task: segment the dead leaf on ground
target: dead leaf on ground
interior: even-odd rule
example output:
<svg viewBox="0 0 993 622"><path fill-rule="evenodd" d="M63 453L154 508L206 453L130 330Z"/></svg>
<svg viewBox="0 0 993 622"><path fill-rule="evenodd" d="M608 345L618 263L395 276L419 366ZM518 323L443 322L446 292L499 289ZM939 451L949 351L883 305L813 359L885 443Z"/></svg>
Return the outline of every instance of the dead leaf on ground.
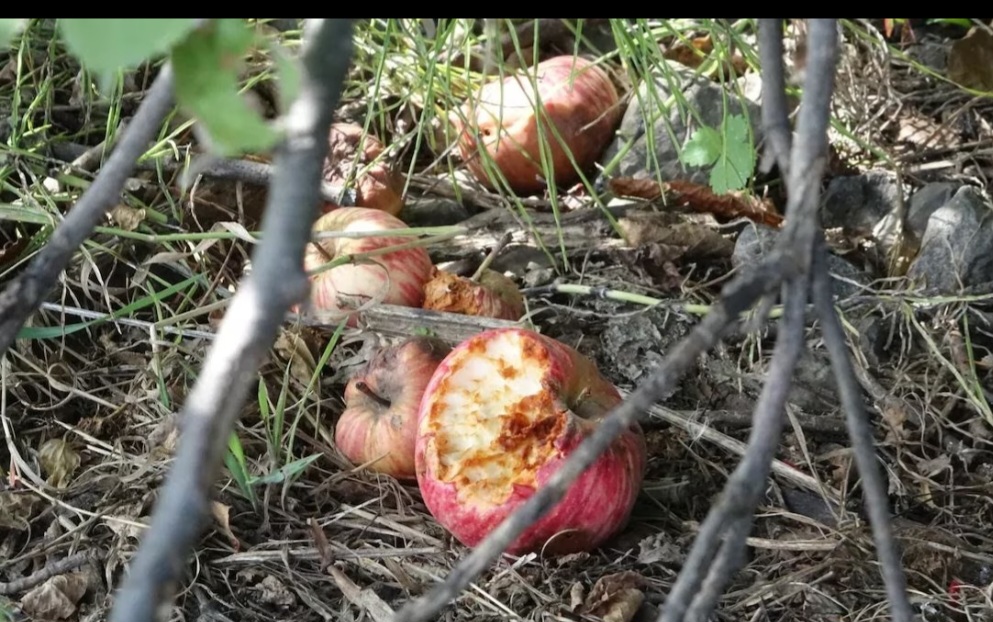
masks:
<svg viewBox="0 0 993 622"><path fill-rule="evenodd" d="M110 216L115 225L121 229L128 231L134 231L145 220L146 212L144 209L136 209L124 204L119 204L110 210Z"/></svg>
<svg viewBox="0 0 993 622"><path fill-rule="evenodd" d="M723 195L716 194L707 186L687 181L673 180L666 183L667 193L675 199L685 202L693 211L712 214L717 218L731 220L742 217L773 227L778 228L782 225L783 217L777 213L771 201L751 196L741 192L734 192Z"/></svg>
<svg viewBox="0 0 993 622"><path fill-rule="evenodd" d="M645 596L641 589L645 584L645 579L638 573L631 571L625 571L601 577L594 585L586 598L582 609L582 613L600 617L605 622L629 622L634 616L644 600Z"/></svg>
<svg viewBox="0 0 993 622"><path fill-rule="evenodd" d="M693 260L726 258L731 256L734 248L734 243L706 224L681 215L662 212L656 213L632 213L617 222L627 245L635 247L657 244L670 250L656 258L663 261L674 261L681 258Z"/></svg>
<svg viewBox="0 0 993 622"><path fill-rule="evenodd" d="M973 27L964 37L952 43L948 56L947 69L949 78L961 85L968 88L986 91L993 91L993 35L985 29Z"/></svg>
<svg viewBox="0 0 993 622"><path fill-rule="evenodd" d="M279 579L272 575L266 575L261 581L252 587L252 590L256 592L260 601L264 604L272 605L284 609L288 608L296 603L296 597Z"/></svg>
<svg viewBox="0 0 993 622"><path fill-rule="evenodd" d="M665 533L658 533L642 539L639 543L638 563L649 565L660 563L672 565L682 564L685 558L683 551L673 542L671 536Z"/></svg>
<svg viewBox="0 0 993 622"><path fill-rule="evenodd" d="M290 361L290 374L300 383L304 386L309 386L317 367L317 363L307 343L299 333L286 330L281 330L274 345L275 351Z"/></svg>
<svg viewBox="0 0 993 622"><path fill-rule="evenodd" d="M215 501L211 503L211 513L217 525L221 531L227 538L236 552L240 550L240 542L231 529L230 524L230 506Z"/></svg>
<svg viewBox="0 0 993 622"><path fill-rule="evenodd" d="M912 112L906 115L901 115L898 121L897 141L908 143L915 148L926 149L951 148L958 144L957 133L946 125L940 125L926 116Z"/></svg>
<svg viewBox="0 0 993 622"><path fill-rule="evenodd" d="M12 529L20 531L26 530L30 525L30 520L34 517L35 509L41 501L39 497L32 492L1 491L0 496L0 528Z"/></svg>
<svg viewBox="0 0 993 622"><path fill-rule="evenodd" d="M68 442L60 438L52 438L45 442L39 449L39 461L47 477L46 482L57 488L63 489L67 487L80 463L80 457Z"/></svg>
<svg viewBox="0 0 993 622"><path fill-rule="evenodd" d="M61 620L66 619L76 613L78 601L85 595L87 584L87 578L85 574L80 572L73 572L67 574L56 576L28 592L21 600L21 608L35 620Z"/></svg>
<svg viewBox="0 0 993 622"><path fill-rule="evenodd" d="M374 622L391 622L394 616L394 610L370 588L361 588L356 584L340 569L332 565L327 570L342 593L352 604L369 614Z"/></svg>
<svg viewBox="0 0 993 622"><path fill-rule="evenodd" d="M626 177L617 177L609 180L608 184L611 192L618 196L654 201L665 195L671 200L683 204L694 212L710 214L719 219L728 221L743 217L778 229L782 224L783 218L775 209L771 201L748 195L742 192L733 192L723 195L716 194L707 186L687 181L677 180L661 183L651 179L641 179Z"/></svg>

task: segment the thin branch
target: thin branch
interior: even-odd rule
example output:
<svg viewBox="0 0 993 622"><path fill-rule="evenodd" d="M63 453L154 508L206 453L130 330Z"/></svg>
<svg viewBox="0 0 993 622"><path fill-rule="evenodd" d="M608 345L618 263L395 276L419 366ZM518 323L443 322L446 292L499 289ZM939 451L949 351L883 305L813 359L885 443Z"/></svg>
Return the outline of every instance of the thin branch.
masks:
<svg viewBox="0 0 993 622"><path fill-rule="evenodd" d="M782 178L788 179L792 138L785 88L785 82L783 62L783 18L763 18L758 20L759 32L759 49L762 72L762 83L761 88L762 104L761 109L764 133L766 138L766 147L761 166L762 172L768 172L774 163L778 164Z"/></svg>
<svg viewBox="0 0 993 622"><path fill-rule="evenodd" d="M906 580L901 563L901 558L891 527L892 516L888 506L886 481L877 462L873 441L873 432L863 405L862 398L846 344L846 337L833 302L832 289L826 266L827 251L822 238L819 242L815 259L813 294L814 308L821 322L824 341L830 358L842 405L845 412L856 463L862 482L865 504L877 549L892 615L894 622L909 622L913 618L906 591Z"/></svg>
<svg viewBox="0 0 993 622"><path fill-rule="evenodd" d="M152 622L163 606L167 606L183 576L187 556L199 535L226 444L262 361L266 357L289 307L304 299L309 285L303 269L303 256L320 203L319 186L322 164L329 150L327 137L353 51L351 20L308 21L303 51L304 67L300 94L286 116L287 139L277 152L274 176L263 221L264 236L252 257L255 269L245 280L234 297L198 379L180 415L182 434L178 452L158 501L148 529L113 608L110 622Z"/></svg>
<svg viewBox="0 0 993 622"><path fill-rule="evenodd" d="M787 211L791 217L775 248L791 257L801 272L786 288L784 313L768 376L756 408L755 425L750 435L748 451L729 479L720 499L707 516L659 617L659 622L677 622L707 619L741 555L756 506L766 485L773 456L778 446L783 422L782 414L791 384L792 373L803 349L804 319L814 244L820 231L817 209L827 146L827 130L836 63L837 33L834 20L812 20L810 28L810 63L798 125L798 136L791 155Z"/></svg>
<svg viewBox="0 0 993 622"><path fill-rule="evenodd" d="M784 276L791 273L790 265L779 261L780 254L774 252L755 271L743 274L727 286L721 299L691 332L675 346L649 379L628 396L626 400L612 411L594 433L583 442L544 486L514 512L453 569L443 583L397 612L393 622L422 622L433 619L442 608L451 602L496 559L520 534L561 500L571 483L588 468L622 431L645 414L648 408L670 390L700 354L714 346L727 327L765 293L779 286Z"/></svg>
<svg viewBox="0 0 993 622"><path fill-rule="evenodd" d="M0 583L0 595L12 595L29 590L43 583L53 577L67 573L80 567L89 561L98 559L103 555L102 551L96 549L74 554L46 565L39 570L28 576L6 583Z"/></svg>
<svg viewBox="0 0 993 622"><path fill-rule="evenodd" d="M802 276L788 286L784 314L766 382L756 406L755 421L749 437L748 450L729 480L719 500L707 516L659 617L659 622L674 622L686 619L705 621L714 607L728 579L737 568L752 522L752 517L766 487L773 458L778 447L783 425L785 404L791 387L791 378L804 346L804 325L808 277Z"/></svg>
<svg viewBox="0 0 993 622"><path fill-rule="evenodd" d="M14 342L22 326L57 282L59 275L69 263L73 255L89 236L108 210L119 201L120 194L137 161L159 130L160 124L173 105L172 93L173 79L171 65L166 63L98 176L76 204L69 210L65 218L24 271L0 293L0 357L4 354Z"/></svg>

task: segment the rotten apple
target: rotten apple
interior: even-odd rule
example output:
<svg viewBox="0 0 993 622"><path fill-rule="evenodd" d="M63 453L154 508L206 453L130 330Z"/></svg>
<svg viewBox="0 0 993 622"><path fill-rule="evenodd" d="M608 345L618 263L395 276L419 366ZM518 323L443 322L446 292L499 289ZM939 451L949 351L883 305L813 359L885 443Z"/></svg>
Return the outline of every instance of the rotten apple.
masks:
<svg viewBox="0 0 993 622"><path fill-rule="evenodd" d="M525 311L524 298L516 284L511 279L496 271L487 269L475 280L436 269L432 277L425 286L425 298L423 308L433 310L476 316L489 317L514 321L519 320Z"/></svg>
<svg viewBox="0 0 993 622"><path fill-rule="evenodd" d="M419 410L415 457L418 484L427 508L442 526L466 546L475 546L537 491L622 399L616 387L600 374L593 361L561 342L529 330L510 328L482 332L458 344L440 363L424 393ZM559 504L520 535L506 552L513 554L540 551L547 555L592 550L626 526L644 477L647 450L641 427L635 422L575 481Z"/></svg>
<svg viewBox="0 0 993 622"><path fill-rule="evenodd" d="M432 275L433 265L426 251L419 246L362 258L358 258L313 275L310 296L310 312L329 323L335 323L347 316L349 326L356 326L359 307L379 302L418 308L424 303L424 285ZM413 237L381 235L358 237L323 238L307 245L304 258L305 269L309 272L344 256L370 252L411 242ZM333 232L354 233L408 228L406 224L398 218L383 211L369 208L347 207L333 210L320 217L313 226L314 232Z"/></svg>
<svg viewBox="0 0 993 622"><path fill-rule="evenodd" d="M323 167L323 178L331 184L353 187L356 193L355 206L376 209L398 216L403 207L403 179L384 156L385 146L374 136L365 132L361 126L353 123L333 123L329 133L329 152ZM335 203L325 202L321 211L328 212L339 208Z"/></svg>
<svg viewBox="0 0 993 622"><path fill-rule="evenodd" d="M370 470L409 480L415 479L414 452L418 408L425 389L438 365L451 349L446 343L434 337L414 336L399 343L378 350L361 371L349 380L344 391L345 408L335 427L335 443L344 455L355 464L367 464Z"/></svg>
<svg viewBox="0 0 993 622"><path fill-rule="evenodd" d="M462 107L468 121L462 128L459 140L460 152L470 172L481 182L493 188L496 184L479 152L484 149L494 168L500 171L511 189L519 194L541 191L550 180L562 187L580 180L577 170L588 171L604 151L621 117L617 90L606 72L585 58L566 55L549 58L525 72L488 83ZM543 170L541 140L546 140L550 162L555 172Z"/></svg>

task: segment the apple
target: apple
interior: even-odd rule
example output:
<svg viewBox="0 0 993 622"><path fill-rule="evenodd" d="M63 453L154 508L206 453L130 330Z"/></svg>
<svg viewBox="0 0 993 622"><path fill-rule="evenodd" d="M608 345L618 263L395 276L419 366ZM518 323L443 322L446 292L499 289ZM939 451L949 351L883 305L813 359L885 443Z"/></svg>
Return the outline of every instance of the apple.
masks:
<svg viewBox="0 0 993 622"><path fill-rule="evenodd" d="M527 329L508 328L484 331L456 345L436 369L420 403L415 451L416 475L424 503L436 520L465 546L474 547L537 491L622 399L616 387L604 378L591 360L561 342ZM626 526L644 477L647 450L642 430L636 422L622 434L572 485L562 500L527 530L506 550L512 555L538 551L552 555L592 550Z"/></svg>
<svg viewBox="0 0 993 622"><path fill-rule="evenodd" d="M335 427L335 442L342 454L355 464L367 464L370 470L408 480L415 480L414 453L418 408L425 389L438 365L451 349L447 343L434 337L414 336L399 343L378 350L362 370L350 379L346 386L344 394L345 407Z"/></svg>
<svg viewBox="0 0 993 622"><path fill-rule="evenodd" d="M588 171L606 148L622 115L619 95L608 73L585 58L563 55L550 58L520 73L491 81L482 86L478 94L467 101L462 107L467 123L460 124L459 149L468 169L477 180L493 189L496 185L478 152L485 150L494 167L501 172L510 188L517 193L531 193L543 190L547 182L566 187L579 180L578 170ZM548 154L555 172L542 170L541 135L547 140ZM536 106L540 97L540 115ZM559 137L552 130L553 125Z"/></svg>
<svg viewBox="0 0 993 622"><path fill-rule="evenodd" d="M380 302L388 304L420 308L424 300L424 286L431 276L433 265L427 252L420 246L359 259L313 275L309 300L311 313L330 323L336 323L347 316L349 326L357 327L358 313L356 309L365 304ZM343 256L367 252L411 242L415 238L408 236L373 235L353 238L324 238L306 245L304 267L309 272ZM344 207L329 212L320 217L313 226L314 232L358 232L408 228L406 224L398 218L383 211L370 208Z"/></svg>
<svg viewBox="0 0 993 622"><path fill-rule="evenodd" d="M516 321L524 314L524 299L519 289L511 279L500 273L486 268L477 281L440 270L436 268L432 277L425 286L425 298L423 308L433 310Z"/></svg>
<svg viewBox="0 0 993 622"><path fill-rule="evenodd" d="M365 132L362 126L352 123L333 123L329 133L329 153L324 163L323 178L331 184L353 187L356 193L355 206L377 209L398 217L403 205L402 194L404 182L391 163L382 158L385 147L376 137ZM325 202L322 209L325 213L340 208L335 203ZM360 142L363 149L359 153Z"/></svg>

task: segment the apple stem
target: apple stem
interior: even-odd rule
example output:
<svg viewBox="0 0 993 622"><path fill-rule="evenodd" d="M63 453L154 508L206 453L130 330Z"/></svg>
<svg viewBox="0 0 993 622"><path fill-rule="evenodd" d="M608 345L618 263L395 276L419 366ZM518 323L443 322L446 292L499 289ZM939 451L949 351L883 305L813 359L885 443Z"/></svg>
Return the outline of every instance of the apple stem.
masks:
<svg viewBox="0 0 993 622"><path fill-rule="evenodd" d="M486 269L492 264L496 257L511 240L512 238L512 233L508 231L497 242L469 280L477 282Z"/></svg>
<svg viewBox="0 0 993 622"><path fill-rule="evenodd" d="M391 407L391 402L376 393L364 382L359 381L355 386L358 390L382 406L387 407Z"/></svg>

